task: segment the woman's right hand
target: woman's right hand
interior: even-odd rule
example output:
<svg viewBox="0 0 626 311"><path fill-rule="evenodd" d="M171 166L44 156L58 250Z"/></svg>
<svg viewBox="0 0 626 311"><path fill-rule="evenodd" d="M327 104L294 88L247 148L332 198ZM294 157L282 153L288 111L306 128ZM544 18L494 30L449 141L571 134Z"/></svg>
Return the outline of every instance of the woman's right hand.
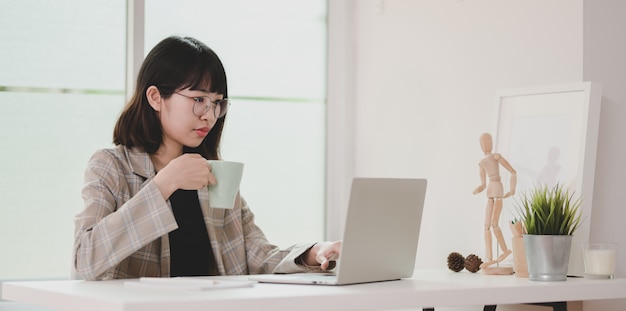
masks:
<svg viewBox="0 0 626 311"><path fill-rule="evenodd" d="M172 160L158 172L154 180L166 201L172 193L178 189L191 190L197 190L216 183L216 179L211 172L210 166L205 158L198 154L184 154Z"/></svg>

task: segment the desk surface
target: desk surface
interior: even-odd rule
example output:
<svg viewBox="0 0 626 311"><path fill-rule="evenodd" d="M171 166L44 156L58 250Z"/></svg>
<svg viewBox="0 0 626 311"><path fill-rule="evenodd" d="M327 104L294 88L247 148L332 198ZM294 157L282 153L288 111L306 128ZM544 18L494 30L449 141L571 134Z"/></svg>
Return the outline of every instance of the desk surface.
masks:
<svg viewBox="0 0 626 311"><path fill-rule="evenodd" d="M572 278L559 282L538 282L512 276L473 274L466 271L457 273L447 270L416 270L412 278L395 281L341 286L257 284L250 287L201 291L188 291L139 288L128 288L124 286L125 280L101 281L47 281L7 282L3 284L2 299L9 300L61 310L126 311L148 310L152 311L187 310L275 310L278 304L283 310L363 310L404 308L445 307L477 305L589 300L626 298L626 279L622 278L611 280L590 280L582 278ZM246 276L226 277L230 280L247 280Z"/></svg>

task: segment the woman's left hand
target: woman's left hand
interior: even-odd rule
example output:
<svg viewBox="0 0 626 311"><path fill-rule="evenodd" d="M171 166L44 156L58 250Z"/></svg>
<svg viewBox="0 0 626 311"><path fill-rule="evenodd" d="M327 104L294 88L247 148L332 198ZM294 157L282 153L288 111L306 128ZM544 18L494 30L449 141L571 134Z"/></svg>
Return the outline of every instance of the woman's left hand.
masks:
<svg viewBox="0 0 626 311"><path fill-rule="evenodd" d="M333 242L320 242L314 245L303 258L304 258L306 264L310 266L315 266L319 265L321 269L325 270L329 270L333 269L336 265L336 260L339 258L341 249L342 241L337 241Z"/></svg>

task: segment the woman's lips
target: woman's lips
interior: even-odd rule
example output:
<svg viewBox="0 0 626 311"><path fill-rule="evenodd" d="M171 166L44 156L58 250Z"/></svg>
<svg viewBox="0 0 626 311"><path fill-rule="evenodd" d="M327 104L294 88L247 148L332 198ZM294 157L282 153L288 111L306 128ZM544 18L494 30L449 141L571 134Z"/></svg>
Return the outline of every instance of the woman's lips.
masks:
<svg viewBox="0 0 626 311"><path fill-rule="evenodd" d="M195 131L199 136L204 137L208 134L209 130L209 128L207 127L201 127L203 128L199 128L195 129Z"/></svg>

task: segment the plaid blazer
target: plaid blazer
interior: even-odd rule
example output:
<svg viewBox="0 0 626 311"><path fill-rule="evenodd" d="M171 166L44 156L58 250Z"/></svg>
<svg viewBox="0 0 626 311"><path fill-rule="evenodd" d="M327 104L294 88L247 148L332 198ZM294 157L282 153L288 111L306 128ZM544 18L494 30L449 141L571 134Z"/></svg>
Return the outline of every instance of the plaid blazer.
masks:
<svg viewBox="0 0 626 311"><path fill-rule="evenodd" d="M140 150L118 146L97 151L89 161L85 173L82 194L84 209L75 218L74 264L75 276L88 280L99 280L150 276L155 277L167 277L170 272L170 258L168 233L178 228L169 201L164 200L153 180L155 173L153 165L148 154ZM228 275L312 271L320 269L296 264L300 255L314 244L298 244L283 250L269 243L261 230L254 224L254 216L244 199L238 195L234 209L209 208L209 191L205 188L197 191L213 252L221 275Z"/></svg>

